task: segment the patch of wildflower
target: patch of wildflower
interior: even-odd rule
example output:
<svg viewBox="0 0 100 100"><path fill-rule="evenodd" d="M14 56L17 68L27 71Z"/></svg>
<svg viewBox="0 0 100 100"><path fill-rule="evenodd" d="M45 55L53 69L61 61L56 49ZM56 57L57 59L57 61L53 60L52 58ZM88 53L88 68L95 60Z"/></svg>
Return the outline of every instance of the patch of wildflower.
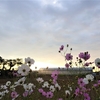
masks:
<svg viewBox="0 0 100 100"><path fill-rule="evenodd" d="M92 74L88 74L88 76L87 74L85 78L79 78L78 81L78 86L75 90L74 95L75 93L75 97L82 95L83 95L84 99L85 100L90 100L90 97L88 93L91 89L86 87L86 85L93 81L94 80L94 76Z"/></svg>
<svg viewBox="0 0 100 100"><path fill-rule="evenodd" d="M17 80L13 81L15 82L7 81L5 84L1 85L0 86L0 99L2 100L6 99L4 98L7 94L11 96L10 99L15 100L22 100L26 99L30 100L34 98L31 97L34 97L35 93L38 92L37 95L39 95L36 100L39 100L41 95L41 97L42 97L47 100L63 100L67 99L76 100L75 98L77 98L81 96L85 100L91 100L90 93L89 93L92 89L92 88L88 86L92 83L93 89L95 88L95 90L98 95L97 95L97 99L99 99L99 94L97 92L98 89L99 91L100 81L100 80L98 80L95 82L94 78L95 78L93 74L88 74L84 77L78 77L76 81L77 81L77 84L74 84L74 79L72 83L71 82L65 83L60 78L60 81L59 80L59 71L57 70L53 71L51 75L51 79L46 80L41 77L40 76L36 78L32 79L29 79L33 82L27 81L28 78L30 78L26 76L30 73L30 68L31 64L34 64L34 60L28 57L29 58L26 58L25 64L21 64L21 65L18 69L18 73L21 75L15 79ZM65 54L65 60L69 62L66 63L67 68L71 67L72 63L73 65L72 59L73 61L73 57L71 53L72 52ZM76 59L81 62L82 60L86 61L90 58L90 54L87 53L87 52L83 52L79 54L79 58ZM88 66L93 63L90 62L86 62L85 61L84 66ZM95 63L98 68L99 65L99 59L95 60ZM64 50L64 46L62 45L60 49L60 53L61 52ZM19 88L23 91L20 93L18 93L18 88ZM36 79L35 80L37 84L34 84L34 79ZM60 83L58 82L62 82L63 83L63 87ZM70 45L67 45L67 49L69 46ZM72 49L69 50L72 51Z"/></svg>
<svg viewBox="0 0 100 100"><path fill-rule="evenodd" d="M79 67L85 67L92 66L93 68L92 64L95 62L86 62L89 58L90 60L90 54L87 52L80 52L78 56L77 58L76 56L76 62L73 62L73 55L71 54L72 48L70 48L70 52L69 53L67 52L69 47L69 46L67 43L66 50L63 49L65 49L64 45L61 45L60 49L59 47L59 53L61 53L61 54L65 59L65 63L66 61L65 66L67 69L74 66Z"/></svg>

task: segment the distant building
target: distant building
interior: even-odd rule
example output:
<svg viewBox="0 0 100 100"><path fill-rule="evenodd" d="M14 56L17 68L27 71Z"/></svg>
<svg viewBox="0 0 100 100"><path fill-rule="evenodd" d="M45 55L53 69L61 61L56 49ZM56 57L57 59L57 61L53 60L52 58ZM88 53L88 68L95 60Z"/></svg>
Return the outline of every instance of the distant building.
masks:
<svg viewBox="0 0 100 100"><path fill-rule="evenodd" d="M77 68L73 67L75 68L67 68L69 69L63 68L42 68L38 70L38 73L43 74L50 74L55 70L59 71L59 74L74 75L72 74L83 74L92 73L93 71L91 67L85 68Z"/></svg>

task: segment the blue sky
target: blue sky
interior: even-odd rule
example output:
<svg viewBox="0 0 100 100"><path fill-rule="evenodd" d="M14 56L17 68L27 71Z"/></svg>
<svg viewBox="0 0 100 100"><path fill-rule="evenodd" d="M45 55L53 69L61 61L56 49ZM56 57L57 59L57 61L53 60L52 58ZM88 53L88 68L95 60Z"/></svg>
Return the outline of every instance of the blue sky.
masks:
<svg viewBox="0 0 100 100"><path fill-rule="evenodd" d="M62 44L66 46L66 44L68 44L73 48L72 53L75 57L81 52L83 52L88 51L91 55L91 61L94 61L94 59L100 57L100 41L99 43L100 37L100 0L0 0L0 44L1 46L0 50L0 54L3 58L7 59L12 58L25 58L30 57L34 59L35 60L35 64L39 64L44 67L45 66L64 66L65 64L64 58L58 53L59 48Z"/></svg>

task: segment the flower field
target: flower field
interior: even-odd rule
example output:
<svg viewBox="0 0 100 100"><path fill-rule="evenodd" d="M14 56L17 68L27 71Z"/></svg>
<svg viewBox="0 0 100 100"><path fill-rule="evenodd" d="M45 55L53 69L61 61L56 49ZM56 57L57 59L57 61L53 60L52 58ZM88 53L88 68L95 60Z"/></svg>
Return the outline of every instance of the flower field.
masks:
<svg viewBox="0 0 100 100"><path fill-rule="evenodd" d="M59 70L53 70L51 74L40 74L36 71L32 71L30 68L32 64L34 64L35 61L29 57L27 58L25 58L25 62L23 63L19 60L21 59L13 60L6 60L1 57L0 60L0 64L2 65L2 69L0 71L0 99L3 100L100 100L100 74L92 73L94 72L86 73L69 75L65 74L61 74L60 75ZM64 47L63 44L60 48L59 53L60 53L64 56L65 60L65 67L66 69L71 68L73 68L73 63L74 65L75 63L77 67L81 67L86 68L89 66L94 69L96 67L100 68L100 59L98 58L93 62L88 62L86 61L90 58L90 54L87 52L81 52L77 58L76 57L77 61L74 63L73 62L73 55L71 54L72 48L70 49L70 53L66 53L66 51L62 53L63 49L64 51ZM14 70L13 68L15 65L19 65L18 70ZM92 64L95 63L95 67L92 67ZM9 67L8 71L5 66L9 66ZM68 47L70 45L67 45L67 49Z"/></svg>
<svg viewBox="0 0 100 100"><path fill-rule="evenodd" d="M76 75L78 76L72 75L59 75L57 71L55 71L50 75L44 75L33 72L29 76L17 78L7 79L0 79L0 99L3 100L100 100L100 77L99 75L93 76L92 74L88 74L88 76L84 75Z"/></svg>

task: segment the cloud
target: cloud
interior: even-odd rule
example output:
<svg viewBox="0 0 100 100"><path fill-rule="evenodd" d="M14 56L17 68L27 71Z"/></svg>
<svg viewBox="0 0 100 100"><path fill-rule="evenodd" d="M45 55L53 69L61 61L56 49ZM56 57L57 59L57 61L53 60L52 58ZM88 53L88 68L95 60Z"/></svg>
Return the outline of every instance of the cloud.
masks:
<svg viewBox="0 0 100 100"><path fill-rule="evenodd" d="M61 57L57 52L60 46L60 45L65 44L63 45L70 44L73 49L73 53L75 49L75 54L83 50L84 51L88 50L89 51L93 53L93 57L97 57L99 53L100 46L99 40L100 36L99 31L100 33L100 6L99 8L100 2L97 0L73 0L43 0L38 0L18 1L14 0L16 1L5 0L5 1L1 0L0 3L0 44L2 48L1 49L1 54L8 57L12 56L13 57L24 57L28 56L35 57L35 59L41 61L39 60L46 62L51 61L51 63L58 63L58 65L64 64Z"/></svg>

